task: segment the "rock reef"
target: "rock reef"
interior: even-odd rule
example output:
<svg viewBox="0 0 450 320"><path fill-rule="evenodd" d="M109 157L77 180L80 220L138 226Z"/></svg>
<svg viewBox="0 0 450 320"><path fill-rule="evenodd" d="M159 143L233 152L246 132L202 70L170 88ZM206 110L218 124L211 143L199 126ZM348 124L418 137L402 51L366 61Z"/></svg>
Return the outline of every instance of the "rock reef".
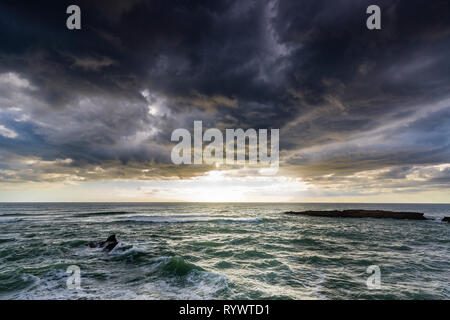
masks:
<svg viewBox="0 0 450 320"><path fill-rule="evenodd" d="M450 217L445 217L441 220L444 222L449 222L450 224Z"/></svg>
<svg viewBox="0 0 450 320"><path fill-rule="evenodd" d="M112 235L108 237L106 241L96 242L89 242L88 246L91 248L102 248L102 251L106 252L110 252L118 243L117 239L116 239L115 235Z"/></svg>
<svg viewBox="0 0 450 320"><path fill-rule="evenodd" d="M361 210L346 210L338 211L340 210L320 211L302 211L298 212L292 211L284 212L285 214L300 215L314 216L325 217L332 217L355 218L384 218L397 219L420 220L429 220L425 218L423 213L411 212L398 212L379 210Z"/></svg>

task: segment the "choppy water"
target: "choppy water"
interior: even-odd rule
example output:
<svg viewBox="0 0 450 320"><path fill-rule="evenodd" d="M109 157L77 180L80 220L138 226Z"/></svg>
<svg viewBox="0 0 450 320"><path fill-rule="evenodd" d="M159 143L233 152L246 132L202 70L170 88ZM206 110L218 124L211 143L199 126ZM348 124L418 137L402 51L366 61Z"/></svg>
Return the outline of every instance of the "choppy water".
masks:
<svg viewBox="0 0 450 320"><path fill-rule="evenodd" d="M450 224L437 221L405 221L385 219L349 219L287 216L280 213L289 210L361 208L425 212L426 216L438 219L450 215L450 205L334 204L183 204L179 203L135 204L100 204L0 204L0 299L267 299L450 299ZM121 243L111 253L105 253L86 247L90 240L103 240L114 232ZM378 265L381 269L381 290L368 290L366 268L371 265ZM75 264L81 268L81 290L67 289L67 267Z"/></svg>

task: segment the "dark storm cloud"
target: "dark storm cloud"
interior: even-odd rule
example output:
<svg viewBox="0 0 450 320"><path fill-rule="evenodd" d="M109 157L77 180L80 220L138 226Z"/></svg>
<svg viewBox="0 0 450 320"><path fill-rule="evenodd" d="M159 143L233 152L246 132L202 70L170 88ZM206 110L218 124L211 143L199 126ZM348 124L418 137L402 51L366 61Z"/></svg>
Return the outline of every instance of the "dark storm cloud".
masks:
<svg viewBox="0 0 450 320"><path fill-rule="evenodd" d="M37 156L49 160L71 158L74 166L84 164L101 164L107 161L169 163L171 131L179 127L192 128L193 120L203 120L207 127L281 128L280 144L288 166L293 166L303 175L319 176L331 172L346 174L389 166L429 165L449 162L448 135L450 116L445 100L450 95L450 4L446 1L194 1L135 1L77 1L82 11L82 31L70 31L65 28L66 10L71 1L44 1L38 2L3 1L0 7L0 61L1 125L19 135L12 140L7 130L0 138L1 149L23 156ZM382 9L382 30L370 31L365 27L366 7L377 3ZM428 108L430 114L418 114Z"/></svg>

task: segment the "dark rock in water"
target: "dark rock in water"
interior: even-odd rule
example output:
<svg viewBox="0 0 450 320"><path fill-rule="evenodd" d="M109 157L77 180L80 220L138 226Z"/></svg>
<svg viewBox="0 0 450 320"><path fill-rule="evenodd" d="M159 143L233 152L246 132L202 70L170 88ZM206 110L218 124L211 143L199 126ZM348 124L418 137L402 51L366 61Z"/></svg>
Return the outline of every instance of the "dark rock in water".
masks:
<svg viewBox="0 0 450 320"><path fill-rule="evenodd" d="M441 220L444 222L449 222L450 224L450 217L445 217Z"/></svg>
<svg viewBox="0 0 450 320"><path fill-rule="evenodd" d="M106 252L110 252L118 243L117 239L116 239L115 235L112 235L108 237L106 241L98 242L91 242L88 244L90 248L103 248L102 252L103 251Z"/></svg>
<svg viewBox="0 0 450 320"><path fill-rule="evenodd" d="M425 218L423 213L411 212L397 212L378 210L341 210L343 211L335 210L330 211L307 211L295 212L293 211L285 212L285 214L302 215L312 216L329 217L359 218L385 218L400 219L423 220L428 220Z"/></svg>

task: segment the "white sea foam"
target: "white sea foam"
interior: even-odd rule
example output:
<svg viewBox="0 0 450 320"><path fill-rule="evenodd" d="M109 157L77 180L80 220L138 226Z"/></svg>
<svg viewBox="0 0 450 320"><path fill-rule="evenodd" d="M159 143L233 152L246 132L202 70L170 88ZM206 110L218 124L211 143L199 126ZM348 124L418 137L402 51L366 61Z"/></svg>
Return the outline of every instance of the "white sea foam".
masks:
<svg viewBox="0 0 450 320"><path fill-rule="evenodd" d="M134 221L138 222L161 223L183 223L206 222L239 223L255 223L262 222L264 218L252 218L254 217L246 218L223 218L215 216L197 215L183 215L161 216L143 216L134 216L126 217L119 220L122 221Z"/></svg>
<svg viewBox="0 0 450 320"><path fill-rule="evenodd" d="M230 290L228 284L228 280L226 276L210 272L209 272L195 270L188 274L183 285L179 285L171 279L162 279L144 284L140 289L141 295L149 299L213 299L223 295L226 291Z"/></svg>

